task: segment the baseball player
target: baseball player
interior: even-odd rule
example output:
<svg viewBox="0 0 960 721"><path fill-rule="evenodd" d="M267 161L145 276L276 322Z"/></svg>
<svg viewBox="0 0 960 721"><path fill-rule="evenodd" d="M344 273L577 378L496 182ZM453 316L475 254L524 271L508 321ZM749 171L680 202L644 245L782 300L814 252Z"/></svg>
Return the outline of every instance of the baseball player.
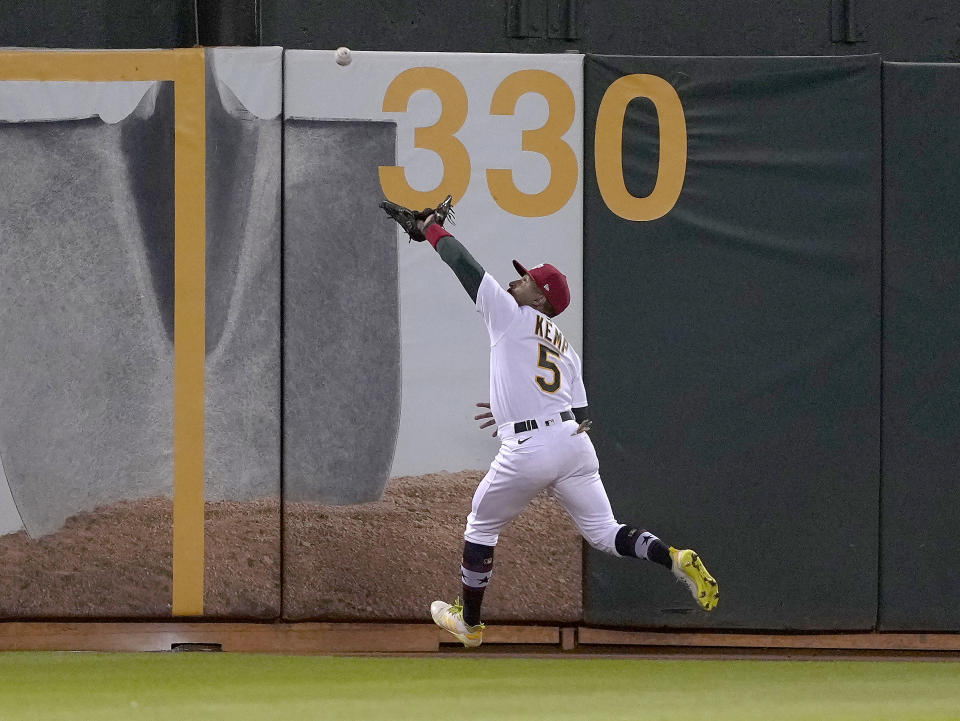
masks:
<svg viewBox="0 0 960 721"><path fill-rule="evenodd" d="M502 446L475 492L467 519L461 570L462 598L451 604L438 600L430 604L433 621L469 648L482 644L481 603L492 574L494 552L500 533L540 491L549 488L590 545L609 554L649 560L668 569L687 586L703 610L712 610L718 602L718 585L694 551L672 548L648 531L616 521L599 474L597 456L587 433L590 427L580 358L554 319L569 305L570 295L566 277L550 263L527 268L514 259L513 264L520 277L504 289L442 225L452 213L450 196L436 208L416 212L385 200L381 206L413 240L429 242L460 280L485 324L490 340L490 413L476 418L493 417Z"/></svg>

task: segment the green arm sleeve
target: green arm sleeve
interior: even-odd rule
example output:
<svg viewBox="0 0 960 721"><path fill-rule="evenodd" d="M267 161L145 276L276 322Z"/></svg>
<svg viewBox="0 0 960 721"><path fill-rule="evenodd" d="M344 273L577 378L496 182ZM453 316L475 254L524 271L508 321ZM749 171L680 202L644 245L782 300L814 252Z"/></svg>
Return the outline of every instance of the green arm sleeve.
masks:
<svg viewBox="0 0 960 721"><path fill-rule="evenodd" d="M439 239L436 249L444 261L455 273L471 299L476 302L478 291L485 272L481 266L455 237L447 235Z"/></svg>

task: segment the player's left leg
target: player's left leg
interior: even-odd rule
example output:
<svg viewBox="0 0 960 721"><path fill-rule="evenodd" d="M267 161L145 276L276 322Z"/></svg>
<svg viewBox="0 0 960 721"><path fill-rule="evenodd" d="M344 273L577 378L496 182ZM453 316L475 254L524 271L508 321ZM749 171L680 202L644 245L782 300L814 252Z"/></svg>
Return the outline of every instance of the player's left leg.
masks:
<svg viewBox="0 0 960 721"><path fill-rule="evenodd" d="M670 547L670 554L673 562L672 571L675 577L686 585L688 589L704 610L709 611L716 607L719 599L719 591L717 582L709 573L697 553L690 549L678 549Z"/></svg>
<svg viewBox="0 0 960 721"><path fill-rule="evenodd" d="M613 515L608 498L598 473L592 473L585 476L567 477L553 486L554 495L574 521L581 533L591 546L615 556L640 558L654 562L671 571L676 578L684 583L702 608L709 611L715 607L719 598L718 585L703 564L698 554L689 549L679 550L667 545L651 532L632 526L618 523Z"/></svg>
<svg viewBox="0 0 960 721"><path fill-rule="evenodd" d="M581 534L590 545L602 551L618 557L628 556L653 561L671 570L672 564L668 547L656 536L648 531L620 523L615 518L607 495L598 472L593 471L583 475L571 475L554 484L552 490L555 497L577 526Z"/></svg>
<svg viewBox="0 0 960 721"><path fill-rule="evenodd" d="M667 545L651 532L629 525L620 524L614 517L609 500L599 474L599 466L592 443L585 434L576 434L565 444L566 466L571 469L569 474L553 485L554 495L574 521L584 538L595 548L619 557L627 556L650 560L670 570L674 576L684 583L702 608L709 611L716 606L719 596L717 583L707 571L698 555L690 549L679 550Z"/></svg>

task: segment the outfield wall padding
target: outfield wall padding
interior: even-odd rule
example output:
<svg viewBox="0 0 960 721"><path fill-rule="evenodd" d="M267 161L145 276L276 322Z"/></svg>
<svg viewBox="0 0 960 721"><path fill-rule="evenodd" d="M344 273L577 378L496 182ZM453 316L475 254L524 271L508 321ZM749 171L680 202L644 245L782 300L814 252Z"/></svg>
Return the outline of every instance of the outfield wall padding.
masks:
<svg viewBox="0 0 960 721"><path fill-rule="evenodd" d="M884 166L884 361L883 475L881 516L880 629L886 631L960 631L960 611L956 603L960 572L953 559L957 556L960 501L960 344L960 206L957 199L960 189L956 165L960 152L960 67L955 65L884 63L883 70Z"/></svg>
<svg viewBox="0 0 960 721"><path fill-rule="evenodd" d="M151 256L160 235L148 222L157 218L140 212L152 204L170 209L173 192L173 143L132 146L130 140L172 135L174 107L168 83L155 83L127 117L109 124L97 116L74 119L67 113L42 119L0 123L0 155L4 158L0 197L0 349L3 371L0 382L0 451L9 484L27 532L35 538L58 530L69 515L117 500L172 494L173 349L162 323L163 307L172 303ZM27 95L38 84L23 84ZM72 88L65 83L59 91L67 95Z"/></svg>
<svg viewBox="0 0 960 721"><path fill-rule="evenodd" d="M549 498L531 510L541 526L517 522L503 545L503 576L487 603L490 621L581 621L596 627L960 632L960 615L951 604L960 576L953 568L960 454L960 250L954 161L960 152L960 71L953 65L885 63L876 58L587 57L585 62L583 296L567 245L531 246L533 225L516 236L516 256L562 263L571 276L575 305L560 319L576 332L582 301L585 376L602 476L620 522L647 528L673 545L696 548L721 583L721 606L710 615L694 612L688 593L657 566L587 551L583 572L583 616L552 594L551 610L514 603L544 578L556 592L571 533ZM464 301L461 289L426 245L397 244L397 229L375 206L383 194L377 166L403 165L411 121L351 107L347 117L280 115L280 48L223 48L207 50L205 615L220 617L374 619L419 617L436 573L449 566L454 586L459 535L411 554L406 593L384 611L371 584L336 595L349 611L334 611L310 566L325 531L376 538L357 504L402 545L416 535L387 511L435 533L446 516L465 505L483 469L399 479L384 496L397 445L402 381L399 290L414 262ZM128 83L121 103L93 84L0 83L0 329L0 554L9 567L0 591L0 617L169 616L173 400L174 111L172 82ZM456 232L498 274L506 265L491 213L483 210L475 177ZM462 134L479 174L492 162L483 153L509 143L468 123ZM440 363L449 377L418 364L440 388L444 414L470 414L449 391L466 371ZM658 193L679 168L678 196L653 218L629 216ZM474 118L490 114L466 61L460 72ZM357 52L354 64L316 75L323 82L391 61ZM314 537L287 533L281 557L281 515L313 522ZM607 122L625 78L632 89L617 127ZM382 87L354 80L358 96L380 108ZM622 165L611 166L610 127L623 128L616 145ZM564 57L555 72L580 96ZM564 590L579 593L579 575L566 573ZM285 205L281 290L281 187ZM538 531L550 528L549 559ZM536 231L556 241L545 219Z"/></svg>
<svg viewBox="0 0 960 721"><path fill-rule="evenodd" d="M591 551L585 562L584 614L587 624L649 626L778 629L869 629L876 621L880 404L880 59L875 56L843 58L656 58L587 56L585 68L585 374L601 471L619 520L647 528L673 545L698 549L721 585L721 602L711 615L693 611L687 591L655 564L632 563ZM615 169L596 164L596 124L601 103L614 81L632 74L654 75L670 84L682 104L688 147L682 190L670 211L656 220L628 220L613 213L601 193L597 177L616 183ZM627 104L623 126L623 184L633 197L645 197L656 187L664 109L641 97Z"/></svg>
<svg viewBox="0 0 960 721"><path fill-rule="evenodd" d="M383 221L375 202L380 195L377 167L394 163L396 130L394 123L289 119L285 121L284 212L284 418L283 437L284 497L286 501L312 501L341 505L379 500L388 480L395 447L400 409L400 335L398 298L396 229Z"/></svg>
<svg viewBox="0 0 960 721"><path fill-rule="evenodd" d="M218 48L207 50L206 101L206 387L205 496L208 511L205 533L205 616L274 618L280 614L281 593L280 414L281 258L282 52L281 48Z"/></svg>
<svg viewBox="0 0 960 721"><path fill-rule="evenodd" d="M281 48L231 48L206 51L205 178L193 188L206 199L205 212L183 223L206 228L206 299L175 295L175 225L184 209L173 204L182 149L172 82L86 82L0 81L0 154L4 159L0 206L0 516L0 558L8 572L0 580L0 617L169 617L178 569L172 553L175 519L174 501L175 425L174 318L175 302L201 303L206 311L204 470L198 501L204 544L190 544L188 553L203 554L204 613L209 616L275 618L280 612L280 325ZM116 53L119 68L131 57Z"/></svg>
<svg viewBox="0 0 960 721"><path fill-rule="evenodd" d="M105 99L109 95L94 85L25 83L8 93L15 84L5 84L0 110L7 121L0 124L0 157L4 157L0 199L0 457L25 532L4 534L0 540L5 575L0 584L0 617L168 616L172 528L165 501L173 493L173 347L162 320L163 288L151 244L165 234L147 226L144 207L170 208L174 188L172 143L152 142L173 134L174 106L170 83L146 83L120 108ZM150 539L148 548L130 540L132 528ZM98 94L102 103L92 108L78 100ZM44 108L31 102L38 98L52 101Z"/></svg>
<svg viewBox="0 0 960 721"><path fill-rule="evenodd" d="M206 500L244 501L267 497L280 498L280 410L281 132L281 48L232 49L210 49L207 54L206 221L206 335L207 375ZM236 75L252 75L267 68L260 87L239 87L233 80Z"/></svg>

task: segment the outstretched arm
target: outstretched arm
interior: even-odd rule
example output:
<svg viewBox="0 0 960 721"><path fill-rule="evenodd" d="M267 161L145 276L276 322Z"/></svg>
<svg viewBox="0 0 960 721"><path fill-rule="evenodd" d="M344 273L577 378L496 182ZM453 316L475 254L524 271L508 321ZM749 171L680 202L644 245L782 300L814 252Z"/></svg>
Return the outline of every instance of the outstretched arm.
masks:
<svg viewBox="0 0 960 721"><path fill-rule="evenodd" d="M448 195L442 203L435 208L427 208L422 211L415 211L388 200L382 201L379 205L407 234L411 239L420 242L426 240L437 250L441 257L453 270L472 300L476 303L480 286L486 272L466 249L447 231L443 227L443 222L453 216L452 196Z"/></svg>
<svg viewBox="0 0 960 721"><path fill-rule="evenodd" d="M482 267L459 241L437 223L431 223L426 226L423 233L427 240L437 251L446 264L454 271L472 301L476 302L479 288L485 272Z"/></svg>

